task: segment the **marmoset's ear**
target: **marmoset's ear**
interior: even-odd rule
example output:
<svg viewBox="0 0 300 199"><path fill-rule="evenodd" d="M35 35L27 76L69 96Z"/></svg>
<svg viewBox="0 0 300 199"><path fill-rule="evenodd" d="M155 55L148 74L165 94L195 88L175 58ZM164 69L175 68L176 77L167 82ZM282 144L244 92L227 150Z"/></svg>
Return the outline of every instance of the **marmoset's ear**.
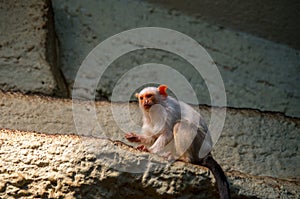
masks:
<svg viewBox="0 0 300 199"><path fill-rule="evenodd" d="M158 88L159 93L164 96L167 97L168 95L166 91L168 87L165 85L160 85Z"/></svg>
<svg viewBox="0 0 300 199"><path fill-rule="evenodd" d="M135 97L138 98L139 97L139 93L135 93Z"/></svg>

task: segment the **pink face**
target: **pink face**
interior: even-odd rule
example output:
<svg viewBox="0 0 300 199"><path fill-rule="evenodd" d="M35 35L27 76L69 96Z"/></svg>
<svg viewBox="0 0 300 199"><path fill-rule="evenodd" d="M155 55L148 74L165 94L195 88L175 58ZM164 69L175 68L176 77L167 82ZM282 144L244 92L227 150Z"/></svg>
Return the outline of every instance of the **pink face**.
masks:
<svg viewBox="0 0 300 199"><path fill-rule="evenodd" d="M136 94L136 96L139 100L140 106L144 108L144 110L149 111L150 108L155 104L160 103L160 100L164 99L168 96L166 92L167 88L167 86L165 85L160 85L160 86L156 88L154 87L149 87L145 88L138 94Z"/></svg>
<svg viewBox="0 0 300 199"><path fill-rule="evenodd" d="M145 92L147 93L139 94L138 93L138 97L140 105L146 110L149 110L150 109L152 105L156 104L155 93L151 92Z"/></svg>

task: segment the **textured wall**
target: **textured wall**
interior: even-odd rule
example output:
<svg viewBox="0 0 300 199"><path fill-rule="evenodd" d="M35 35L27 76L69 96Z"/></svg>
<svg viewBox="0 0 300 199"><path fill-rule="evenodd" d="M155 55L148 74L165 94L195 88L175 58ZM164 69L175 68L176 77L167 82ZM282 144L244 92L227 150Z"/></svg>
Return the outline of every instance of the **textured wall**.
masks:
<svg viewBox="0 0 300 199"><path fill-rule="evenodd" d="M300 2L296 0L279 1L267 0L262 1L258 0L247 1L231 0L217 0L213 1L207 0L196 1L190 0L185 1L175 0L147 0L158 5L167 7L167 8L181 11L188 15L192 15L210 22L218 24L222 26L227 27L245 32L277 42L289 45L294 48L300 49L300 26L299 28L300 20L300 15L299 11L300 7Z"/></svg>
<svg viewBox="0 0 300 199"><path fill-rule="evenodd" d="M39 1L39 0L20 1L16 0L5 0L0 2L0 14L1 22L0 28L1 32L0 37L0 90L8 90L21 91L27 93L40 93L48 95L52 95L67 96L67 91L57 64L56 49L56 42L51 5L50 1L46 0Z"/></svg>
<svg viewBox="0 0 300 199"><path fill-rule="evenodd" d="M105 0L99 1L92 0L84 1L69 1L53 0L53 4L57 35L60 42L60 63L69 86L71 88L79 67L83 60L92 49L101 42L111 36L125 30L145 26L156 26L174 29L188 35L200 43L210 54L216 63L224 81L227 97L228 107L249 108L259 109L265 111L278 111L290 116L299 117L300 113L299 101L300 97L299 81L300 65L300 55L298 51L288 47L224 27L211 24L200 18L167 7L163 7L143 1L109 1ZM161 63L170 66L185 76L197 93L200 104L211 104L210 97L203 79L195 69L179 56L166 52L154 50L141 50L123 55L110 65L108 69L102 77L98 87L98 95L109 98L114 85L125 72L141 64L148 63ZM134 83L139 81L139 76L132 76ZM97 70L101 65L94 64L93 68ZM86 76L89 81L91 77L87 72ZM164 38L161 38L161 43L164 43Z"/></svg>

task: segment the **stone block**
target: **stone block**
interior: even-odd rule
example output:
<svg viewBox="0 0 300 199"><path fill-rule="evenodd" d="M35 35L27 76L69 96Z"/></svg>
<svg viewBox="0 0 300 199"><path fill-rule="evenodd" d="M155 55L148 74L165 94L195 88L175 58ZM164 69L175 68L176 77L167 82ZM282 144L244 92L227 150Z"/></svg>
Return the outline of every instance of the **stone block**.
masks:
<svg viewBox="0 0 300 199"><path fill-rule="evenodd" d="M49 95L66 96L66 89L64 83L63 78L57 65L56 46L56 42L51 4L49 0L30 0L26 1L12 0L5 0L0 2L0 11L1 23L0 28L1 32L0 37L0 89L6 91L20 91L26 93L39 93Z"/></svg>
<svg viewBox="0 0 300 199"><path fill-rule="evenodd" d="M1 154L0 159L0 198L7 198L121 198L219 198L212 176L206 168L182 162L171 163L156 155L138 151L120 142L115 142L105 139L88 138L71 135L55 135L0 129ZM251 198L299 198L299 181L293 180L283 180L266 177L257 177L233 171L227 173L231 186L232 199Z"/></svg>

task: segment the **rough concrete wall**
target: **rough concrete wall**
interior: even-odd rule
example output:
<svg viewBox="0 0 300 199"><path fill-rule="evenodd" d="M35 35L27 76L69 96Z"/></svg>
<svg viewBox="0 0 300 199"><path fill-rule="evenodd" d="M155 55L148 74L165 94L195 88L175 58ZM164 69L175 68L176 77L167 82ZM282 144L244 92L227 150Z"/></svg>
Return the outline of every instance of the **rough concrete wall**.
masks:
<svg viewBox="0 0 300 199"><path fill-rule="evenodd" d="M300 56L299 51L263 39L222 27L210 24L199 18L171 9L165 9L143 1L98 1L92 0L84 1L69 1L53 0L53 5L57 32L60 43L60 57L62 69L71 88L80 64L90 51L102 41L115 34L131 28L147 26L154 26L170 28L186 34L198 41L209 52L216 63L224 81L227 97L228 106L231 107L259 109L265 111L277 111L293 117L300 117L300 107L299 103L300 95L299 83ZM184 60L177 56L170 53L152 50L137 51L121 57L112 64L101 78L98 88L98 94L109 98L114 85L121 76L127 71L138 65L151 62L165 64L172 67L185 76L197 93L200 104L211 104L210 97L203 79L196 70ZM138 81L138 77L134 76L134 81Z"/></svg>
<svg viewBox="0 0 300 199"><path fill-rule="evenodd" d="M279 114L261 113L257 111L228 109L224 128L220 138L214 148L213 153L215 157L226 171L235 170L253 175L264 176L269 176L281 178L299 178L300 174L299 164L300 164L299 152L300 128L300 123L299 119L292 119ZM99 102L95 103L96 109L97 121L93 120L90 115L93 105L89 103L76 104L81 108L80 115L80 120L77 124L77 130L74 122L72 104L72 100L65 100L49 98L43 98L35 96L26 96L14 94L8 94L0 93L0 127L5 128L42 132L53 134L57 133L62 134L72 134L76 132L82 132L82 134L97 137L105 137L126 142L124 138L124 125L130 127L141 123L141 115L137 103L126 103L114 104L118 109L123 110L130 109L130 117L124 116L122 121L119 121L113 116L110 103L106 102ZM201 107L200 111L208 123L211 110L207 107ZM97 125L100 124L101 128Z"/></svg>
<svg viewBox="0 0 300 199"><path fill-rule="evenodd" d="M119 142L113 142L105 139L85 138L69 135L52 135L6 130L0 129L1 154L0 159L0 197L5 198L129 198L133 197L138 198L219 198L210 173L205 168L180 162L176 162L170 165L166 160L152 154L140 152ZM300 188L295 181L277 180L270 178L260 178L244 175L237 172L228 173L233 198L298 198ZM137 167L146 171L144 172L135 172Z"/></svg>
<svg viewBox="0 0 300 199"><path fill-rule="evenodd" d="M2 90L21 91L25 93L40 93L48 95L53 95L66 96L67 91L61 75L57 65L55 36L53 24L53 18L50 1L46 0L32 0L28 1L8 0L0 1L1 34L0 35L0 87Z"/></svg>
<svg viewBox="0 0 300 199"><path fill-rule="evenodd" d="M262 1L258 0L247 1L231 0L216 0L212 1L208 0L203 0L199 1L189 0L184 1L178 0L147 0L160 6L164 6L170 10L178 10L188 15L195 16L211 23L245 32L265 38L269 40L289 45L294 48L300 49L300 26L299 28L300 20L300 3L298 0L280 1L266 0Z"/></svg>

